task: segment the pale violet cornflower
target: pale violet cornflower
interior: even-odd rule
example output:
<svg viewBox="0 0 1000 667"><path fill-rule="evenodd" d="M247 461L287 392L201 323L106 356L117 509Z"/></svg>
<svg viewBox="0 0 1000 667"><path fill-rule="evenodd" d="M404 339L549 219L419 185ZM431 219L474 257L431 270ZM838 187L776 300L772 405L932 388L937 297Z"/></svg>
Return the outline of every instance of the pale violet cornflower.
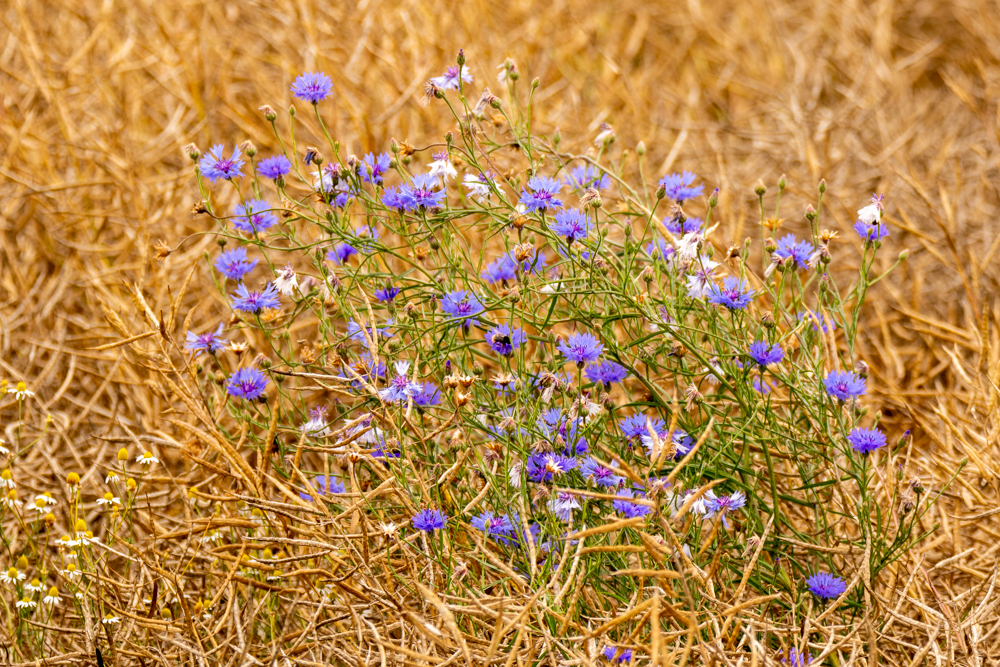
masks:
<svg viewBox="0 0 1000 667"><path fill-rule="evenodd" d="M409 361L400 360L395 363L394 367L396 374L390 381L388 386L378 392L380 397L384 401L396 403L404 402L422 390L422 386L419 383L411 381L407 376L410 365Z"/></svg>
<svg viewBox="0 0 1000 667"><path fill-rule="evenodd" d="M450 66L443 75L431 78L430 82L441 89L448 90L458 90L460 86L459 81L460 76L462 82L470 84L473 82L473 78L467 67L463 65L461 68L461 74L459 75L459 66Z"/></svg>
<svg viewBox="0 0 1000 667"><path fill-rule="evenodd" d="M440 178L442 185L446 184L447 181L457 177L457 171L451 162L447 150L433 155L434 159L428 166L430 175L436 178Z"/></svg>
<svg viewBox="0 0 1000 667"><path fill-rule="evenodd" d="M720 265L706 256L702 255L699 260L695 261L692 265L686 277L687 282L688 296L692 298L704 298L709 295L711 286L714 282L714 271Z"/></svg>
<svg viewBox="0 0 1000 667"><path fill-rule="evenodd" d="M326 408L321 406L309 411L310 419L302 425L302 431L305 435L318 438L326 437L329 433L328 423L326 419Z"/></svg>
<svg viewBox="0 0 1000 667"><path fill-rule="evenodd" d="M569 523L572 519L572 511L581 507L575 495L564 492L558 492L555 497L550 500L549 506L553 513L557 518L565 523Z"/></svg>

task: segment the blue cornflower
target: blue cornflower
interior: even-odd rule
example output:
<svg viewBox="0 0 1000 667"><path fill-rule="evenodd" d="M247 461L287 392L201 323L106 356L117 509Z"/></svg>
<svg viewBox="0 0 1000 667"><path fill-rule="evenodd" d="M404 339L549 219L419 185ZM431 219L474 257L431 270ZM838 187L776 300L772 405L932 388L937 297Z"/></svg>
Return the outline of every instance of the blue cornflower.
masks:
<svg viewBox="0 0 1000 667"><path fill-rule="evenodd" d="M282 178L290 172L292 167L291 163L285 155L277 155L272 157L261 160L258 166L258 172L261 176L275 180Z"/></svg>
<svg viewBox="0 0 1000 667"><path fill-rule="evenodd" d="M728 496L718 496L706 494L706 498L704 504L706 509L705 518L710 518L716 514L720 514L723 525L727 528L729 527L726 517L726 513L735 511L746 506L746 495L741 491L737 491Z"/></svg>
<svg viewBox="0 0 1000 667"><path fill-rule="evenodd" d="M586 479L592 479L597 486L610 487L617 487L620 483L624 481L624 477L618 474L620 471L600 465L594 458L587 457L579 464L579 470L582 476Z"/></svg>
<svg viewBox="0 0 1000 667"><path fill-rule="evenodd" d="M368 342L365 335L365 332L374 343L380 336L387 338L394 336L388 328L394 323L392 318L387 319L384 327L379 327L376 325L366 325L363 327L351 318L348 322L347 327L347 333L350 339L361 343L364 347L368 348Z"/></svg>
<svg viewBox="0 0 1000 667"><path fill-rule="evenodd" d="M661 438L666 438L668 431L667 425L662 418L648 418L645 414L638 413L629 416L619 422L619 426L626 439L638 439L645 435L648 436L650 426Z"/></svg>
<svg viewBox="0 0 1000 667"><path fill-rule="evenodd" d="M837 598L845 592L847 587L845 582L840 578L829 573L825 572L817 572L807 579L806 582L811 593L820 598L825 599L830 599Z"/></svg>
<svg viewBox="0 0 1000 667"><path fill-rule="evenodd" d="M750 357L762 368L781 362L784 357L784 352L780 345L776 344L769 348L765 341L756 341L750 345L749 352Z"/></svg>
<svg viewBox="0 0 1000 667"><path fill-rule="evenodd" d="M247 256L247 252L245 247L238 247L231 250L221 253L218 257L215 263L215 267L230 280L238 281L242 280L244 276L256 266L258 259L249 260Z"/></svg>
<svg viewBox="0 0 1000 667"><path fill-rule="evenodd" d="M262 292L250 292L242 282L237 287L237 293L232 295L234 300L232 306L233 309L249 313L259 313L263 310L268 308L275 309L280 308L280 301L277 290L272 283L268 283Z"/></svg>
<svg viewBox="0 0 1000 667"><path fill-rule="evenodd" d="M645 499L645 494L627 488L623 488L618 491L616 495L623 500L614 500L612 504L615 511L627 518L634 518L644 516L652 512L652 507L644 505L637 504L628 499L636 498L639 499Z"/></svg>
<svg viewBox="0 0 1000 667"><path fill-rule="evenodd" d="M523 188L520 197L520 202L525 208L525 212L529 213L562 207L563 202L555 197L563 187L563 183L548 177L537 176L530 179L527 184L529 191Z"/></svg>
<svg viewBox="0 0 1000 667"><path fill-rule="evenodd" d="M858 233L860 238L867 245L880 241L889 236L889 231L886 225L881 223L881 221L869 223L861 220L857 220L852 228Z"/></svg>
<svg viewBox="0 0 1000 667"><path fill-rule="evenodd" d="M388 284L385 288L376 290L374 294L377 299L382 302L391 303L401 292L400 288Z"/></svg>
<svg viewBox="0 0 1000 667"><path fill-rule="evenodd" d="M440 392L438 387L432 382L426 382L424 383L416 383L419 389L413 393L412 398L414 404L421 407L428 407L440 404Z"/></svg>
<svg viewBox="0 0 1000 667"><path fill-rule="evenodd" d="M221 339L224 324L220 323L216 331L202 334L196 334L191 331L187 332L186 337L185 350L194 355L196 355L206 351L214 353L224 348L228 341Z"/></svg>
<svg viewBox="0 0 1000 667"><path fill-rule="evenodd" d="M628 371L621 365L613 361L608 360L604 360L597 364L592 364L586 368L584 373L587 379L595 383L599 383L604 385L606 389L612 384L621 382L627 377Z"/></svg>
<svg viewBox="0 0 1000 667"><path fill-rule="evenodd" d="M400 192L401 201L407 210L432 209L440 207L446 195L445 191L431 189L439 183L437 176L429 174L418 174L414 176L412 185L403 185Z"/></svg>
<svg viewBox="0 0 1000 667"><path fill-rule="evenodd" d="M351 364L351 369L363 379L370 383L377 379L386 377L386 364L381 360L376 364L374 359L370 353L366 351L360 354L357 361ZM355 388L361 385L355 381ZM344 375L348 376L345 370Z"/></svg>
<svg viewBox="0 0 1000 667"><path fill-rule="evenodd" d="M326 253L326 260L336 264L344 264L353 255L358 254L358 251L352 246L346 243L342 243L337 245Z"/></svg>
<svg viewBox="0 0 1000 667"><path fill-rule="evenodd" d="M451 317L457 320L464 320L460 323L466 331L471 327L479 324L476 317L484 312L484 308L478 298L473 292L465 290L456 290L444 296L441 300L441 309Z"/></svg>
<svg viewBox="0 0 1000 667"><path fill-rule="evenodd" d="M763 379L759 376L754 376L752 383L754 390L763 395L769 394L774 388L772 384Z"/></svg>
<svg viewBox="0 0 1000 667"><path fill-rule="evenodd" d="M321 495L334 494L341 494L345 493L345 486L342 481L333 476L320 475L314 479L314 483ZM299 491L299 497L308 502L313 501L313 496Z"/></svg>
<svg viewBox="0 0 1000 667"><path fill-rule="evenodd" d="M567 492L560 491L549 501L549 507L552 511L554 516L565 523L569 523L572 519L572 511L581 507L575 495Z"/></svg>
<svg viewBox="0 0 1000 667"><path fill-rule="evenodd" d="M577 165L570 173L570 180L567 181L567 185L573 189L578 189L593 188L601 190L609 186L610 180L607 174L591 165Z"/></svg>
<svg viewBox="0 0 1000 667"><path fill-rule="evenodd" d="M865 379L849 371L831 371L824 380L824 385L827 392L834 397L845 401L851 398L860 396L866 393L866 383Z"/></svg>
<svg viewBox="0 0 1000 667"><path fill-rule="evenodd" d="M567 243L572 244L575 240L584 239L587 237L590 230L590 222L586 215L574 209L566 209L555 214L555 222L551 224L551 229L556 235L566 237Z"/></svg>
<svg viewBox="0 0 1000 667"><path fill-rule="evenodd" d="M384 174L390 169L391 159L389 154L384 152L376 156L370 152L364 156L364 164L361 169L361 177L363 182L371 183L377 185L381 184L384 179Z"/></svg>
<svg viewBox="0 0 1000 667"><path fill-rule="evenodd" d="M672 233L678 236L694 232L700 232L704 223L702 219L697 217L685 218L682 223L679 217L672 217L664 222L667 229Z"/></svg>
<svg viewBox="0 0 1000 667"><path fill-rule="evenodd" d="M867 454L887 444L886 435L876 428L872 429L858 427L851 430L847 437L848 441L854 450L862 454Z"/></svg>
<svg viewBox="0 0 1000 667"><path fill-rule="evenodd" d="M505 515L498 515L490 511L486 511L479 515L475 516L471 519L470 524L476 529L485 533L493 539L504 544L509 542L509 538L515 535L517 531L512 524L509 516Z"/></svg>
<svg viewBox="0 0 1000 667"><path fill-rule="evenodd" d="M417 393L422 391L423 387L419 383L411 381L407 376L410 365L409 361L400 360L395 362L394 369L396 374L389 382L387 386L379 391L379 395L384 401L392 403L400 403L405 402Z"/></svg>
<svg viewBox="0 0 1000 667"><path fill-rule="evenodd" d="M480 276L489 283L493 284L505 281L511 282L517 279L518 264L511 251L487 265ZM521 267L524 273L536 273L544 269L547 264L546 257L533 248L530 256L523 260Z"/></svg>
<svg viewBox="0 0 1000 667"><path fill-rule="evenodd" d="M697 196L700 196L703 192L703 185L691 186L696 177L695 174L686 171L681 174L674 173L665 176L660 180L659 185L664 187L666 191L666 197L679 203Z"/></svg>
<svg viewBox="0 0 1000 667"><path fill-rule="evenodd" d="M398 212L402 212L408 209L407 201L399 189L390 187L385 189L382 194L382 203L388 208Z"/></svg>
<svg viewBox="0 0 1000 667"><path fill-rule="evenodd" d="M813 657L809 651L801 652L795 647L791 647L788 651L787 657L782 657L780 662L789 667L810 667Z"/></svg>
<svg viewBox="0 0 1000 667"><path fill-rule="evenodd" d="M750 289L745 280L727 275L724 279L724 285L720 286L714 283L709 286L708 297L709 302L724 306L731 310L746 308L751 302L755 291Z"/></svg>
<svg viewBox="0 0 1000 667"><path fill-rule="evenodd" d="M443 75L431 78L429 81L439 88L446 90L459 90L459 66L449 66ZM467 67L461 66L461 81L465 83L472 83L473 78Z"/></svg>
<svg viewBox="0 0 1000 667"><path fill-rule="evenodd" d="M773 254L780 259L792 258L799 269L808 269L808 261L814 250L814 246L809 242L805 240L797 241L793 234L788 234L777 241L777 248Z"/></svg>
<svg viewBox="0 0 1000 667"><path fill-rule="evenodd" d="M230 377L227 384L227 393L235 397L253 401L263 395L269 382L269 378L258 369L253 367L244 367L236 370Z"/></svg>
<svg viewBox="0 0 1000 667"><path fill-rule="evenodd" d="M230 180L237 177L242 177L241 170L245 163L241 158L241 153L239 147L234 147L231 157L227 158L223 157L224 144L218 144L202 157L199 165L200 173L214 183L219 179L225 179Z"/></svg>
<svg viewBox="0 0 1000 667"><path fill-rule="evenodd" d="M525 470L529 479L537 483L551 482L555 475L564 474L575 468L577 464L576 459L556 453L536 453L529 457L525 466Z"/></svg>
<svg viewBox="0 0 1000 667"><path fill-rule="evenodd" d="M446 526L448 518L442 511L433 509L424 509L417 513L412 519L412 523L413 527L424 532L431 532L435 530L442 529Z"/></svg>
<svg viewBox="0 0 1000 667"><path fill-rule="evenodd" d="M330 94L332 90L332 81L329 76L324 73L318 72L307 72L298 76L291 87L291 91L296 98L315 104L326 99Z"/></svg>
<svg viewBox="0 0 1000 667"><path fill-rule="evenodd" d="M493 351L502 356L511 356L527 339L524 329L518 328L513 329L505 324L501 324L486 332L485 338Z"/></svg>
<svg viewBox="0 0 1000 667"><path fill-rule="evenodd" d="M659 458L658 448L663 446L662 441L668 436L668 427L661 421L662 429L654 425L654 433L650 433L644 424L643 432L639 434L639 439L651 458ZM675 427L671 438L675 451L675 459L679 459L688 454L696 442L687 432L682 429Z"/></svg>
<svg viewBox="0 0 1000 667"><path fill-rule="evenodd" d="M375 248L375 243L380 237L378 230L376 228L367 226L360 226L354 229L353 235L356 239L349 243L345 242L337 245L326 253L326 260L337 264L342 264L353 255L360 253L358 252L371 253Z"/></svg>
<svg viewBox="0 0 1000 667"><path fill-rule="evenodd" d="M237 204L234 208L233 226L238 230L247 234L260 233L277 224L278 220L276 215L270 211L271 207L269 203L263 200L249 200L245 203Z"/></svg>
<svg viewBox="0 0 1000 667"><path fill-rule="evenodd" d="M560 340L557 346L558 350L565 356L567 360L572 361L581 366L596 361L604 351L604 346L597 338L592 335L587 333L581 334L571 334L566 341Z"/></svg>
<svg viewBox="0 0 1000 667"><path fill-rule="evenodd" d="M837 329L832 317L825 317L822 312L801 311L796 314L796 320L801 321L807 319L812 322L814 331L822 330L823 333L828 333Z"/></svg>
<svg viewBox="0 0 1000 667"><path fill-rule="evenodd" d="M632 649L623 649L610 646L608 646L603 649L602 654L608 661L619 663L632 661L633 653Z"/></svg>

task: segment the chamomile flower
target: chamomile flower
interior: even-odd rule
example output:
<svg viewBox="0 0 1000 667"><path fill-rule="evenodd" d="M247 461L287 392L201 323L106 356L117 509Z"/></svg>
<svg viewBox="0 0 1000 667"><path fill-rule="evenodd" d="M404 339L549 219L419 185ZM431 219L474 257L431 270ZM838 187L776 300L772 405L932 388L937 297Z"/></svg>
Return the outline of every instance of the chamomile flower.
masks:
<svg viewBox="0 0 1000 667"><path fill-rule="evenodd" d="M47 504L44 499L39 495L33 502L31 506L34 509L40 514L44 514L48 512L48 508Z"/></svg>
<svg viewBox="0 0 1000 667"><path fill-rule="evenodd" d="M17 491L14 489L10 489L2 499L2 504L10 509L14 509L23 505L22 501L18 500L17 495Z"/></svg>
<svg viewBox="0 0 1000 667"><path fill-rule="evenodd" d="M111 470L106 477L105 482L109 484L117 482L119 479L118 473L114 470Z"/></svg>
<svg viewBox="0 0 1000 667"><path fill-rule="evenodd" d="M53 586L49 590L47 595L43 599L43 603L45 604L54 606L59 604L61 600L57 587Z"/></svg>
<svg viewBox="0 0 1000 667"><path fill-rule="evenodd" d="M103 497L97 500L97 504L99 505L116 506L121 507L121 502L119 497L115 497L111 492L106 492Z"/></svg>
<svg viewBox="0 0 1000 667"><path fill-rule="evenodd" d="M12 584L25 579L26 575L18 570L16 567L11 567L6 572L0 573L0 582L7 584Z"/></svg>
<svg viewBox="0 0 1000 667"><path fill-rule="evenodd" d="M12 478L12 475L10 469L5 469L0 475L0 489L6 488L13 489L15 488L15 483Z"/></svg>
<svg viewBox="0 0 1000 667"><path fill-rule="evenodd" d="M106 625L112 625L120 623L120 618L117 616L109 612L105 616L102 620L102 623Z"/></svg>
<svg viewBox="0 0 1000 667"><path fill-rule="evenodd" d="M26 595L20 600L16 602L16 606L18 609L33 608L37 607L37 603Z"/></svg>
<svg viewBox="0 0 1000 667"><path fill-rule="evenodd" d="M0 454L8 455L10 452L6 445L6 441L2 438L0 438Z"/></svg>
<svg viewBox="0 0 1000 667"><path fill-rule="evenodd" d="M60 574L70 580L81 577L81 573L77 567L74 563L70 563L62 570L60 570Z"/></svg>
<svg viewBox="0 0 1000 667"><path fill-rule="evenodd" d="M147 451L140 455L136 457L136 462L147 466L158 463L158 459L154 456L152 452Z"/></svg>
<svg viewBox="0 0 1000 667"><path fill-rule="evenodd" d="M14 393L17 400L22 401L29 397L36 395L33 391L28 390L25 382L21 381L17 383Z"/></svg>
<svg viewBox="0 0 1000 667"><path fill-rule="evenodd" d="M29 583L25 585L25 589L32 592L40 592L42 589L42 584L38 578L33 578Z"/></svg>

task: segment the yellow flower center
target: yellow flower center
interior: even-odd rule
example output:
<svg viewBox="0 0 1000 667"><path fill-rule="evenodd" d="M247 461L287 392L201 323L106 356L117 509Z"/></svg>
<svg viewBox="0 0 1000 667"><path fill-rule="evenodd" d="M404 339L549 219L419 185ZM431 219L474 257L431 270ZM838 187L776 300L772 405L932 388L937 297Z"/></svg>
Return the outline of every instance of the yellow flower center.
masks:
<svg viewBox="0 0 1000 667"><path fill-rule="evenodd" d="M104 494L104 499L109 502L113 500L113 494L109 492L108 492Z"/></svg>
<svg viewBox="0 0 1000 667"><path fill-rule="evenodd" d="M9 578L17 578L18 572L17 568L13 567L12 567L8 570L7 574Z"/></svg>
<svg viewBox="0 0 1000 667"><path fill-rule="evenodd" d="M19 392L23 392L27 390L27 386L25 382L21 381L19 382L18 382L16 386L16 390Z"/></svg>

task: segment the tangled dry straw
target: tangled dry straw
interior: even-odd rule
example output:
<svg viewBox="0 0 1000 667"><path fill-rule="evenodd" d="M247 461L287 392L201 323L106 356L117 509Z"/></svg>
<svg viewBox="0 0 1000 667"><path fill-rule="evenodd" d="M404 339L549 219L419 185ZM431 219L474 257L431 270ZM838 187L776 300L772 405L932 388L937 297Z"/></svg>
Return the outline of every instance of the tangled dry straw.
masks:
<svg viewBox="0 0 1000 667"><path fill-rule="evenodd" d="M562 127L567 142L587 141L601 122L612 122L623 145L644 141L659 172L681 165L720 185L720 231L733 243L755 233L753 183L786 174L793 210L803 210L824 177L831 214L848 231L857 202L837 195L884 191L893 202L894 243L910 249L909 261L879 285L861 331L875 402L889 428L913 429L911 460L929 489L938 490L968 461L923 523L931 538L867 589L868 610L853 623L823 625L829 641L813 651L848 665L995 664L1000 660L998 463L1000 352L998 164L1000 157L1000 15L986 3L765 1L704 3L593 2L427 3L410 1L239 3L13 0L0 11L0 93L2 100L0 175L0 365L3 377L27 382L54 420L48 436L18 465L27 494L60 489L69 470L96 481L122 443L155 442L166 464L156 476L160 488L137 513L138 542L118 545L112 563L142 562L134 577L103 580L99 595L124 621L106 634L97 619L61 619L68 631L50 635L42 663L36 647L2 637L11 664L62 664L94 660L96 645L113 664L211 665L294 664L529 664L555 644L584 665L596 660L591 638L617 626L632 628L629 642L666 664L771 664L756 637L764 630L788 638L817 623L820 609L791 628L769 616L767 601L713 588L710 576L676 581L639 571L659 592L641 600L585 600L593 615L585 626L559 617L528 590L521 597L442 598L417 578L405 589L379 573L378 539L353 511L336 518L318 512L310 526L283 539L298 575L278 600L243 608L221 593L206 618L187 608L171 620L152 613L153 590L194 593L218 562L239 562L246 548L222 552L191 538L205 527L190 519L190 504L241 500L282 516L281 494L257 496L265 471L232 451L225 470L190 445L194 425L209 442L212 418L152 369L188 315L213 298L189 272L212 241L189 243L162 263L154 260L154 242L175 243L204 224L192 213L193 174L180 146L258 132L260 104L282 99L297 72L319 68L338 75L329 129L355 152L402 138L422 147L452 128L433 109L418 105L423 83L463 46L483 78L507 56L542 83L535 102L542 128ZM308 593L328 576L351 603L322 618ZM307 561L335 545L343 564L334 573L312 571ZM692 595L713 600L714 615L694 615L686 604ZM281 622L300 604L312 622L286 627ZM212 494L198 486L211 476L232 476ZM252 585L232 567L225 590ZM865 555L843 549L840 557L857 566ZM671 632L650 631L668 617ZM87 520L100 533L98 513Z"/></svg>

